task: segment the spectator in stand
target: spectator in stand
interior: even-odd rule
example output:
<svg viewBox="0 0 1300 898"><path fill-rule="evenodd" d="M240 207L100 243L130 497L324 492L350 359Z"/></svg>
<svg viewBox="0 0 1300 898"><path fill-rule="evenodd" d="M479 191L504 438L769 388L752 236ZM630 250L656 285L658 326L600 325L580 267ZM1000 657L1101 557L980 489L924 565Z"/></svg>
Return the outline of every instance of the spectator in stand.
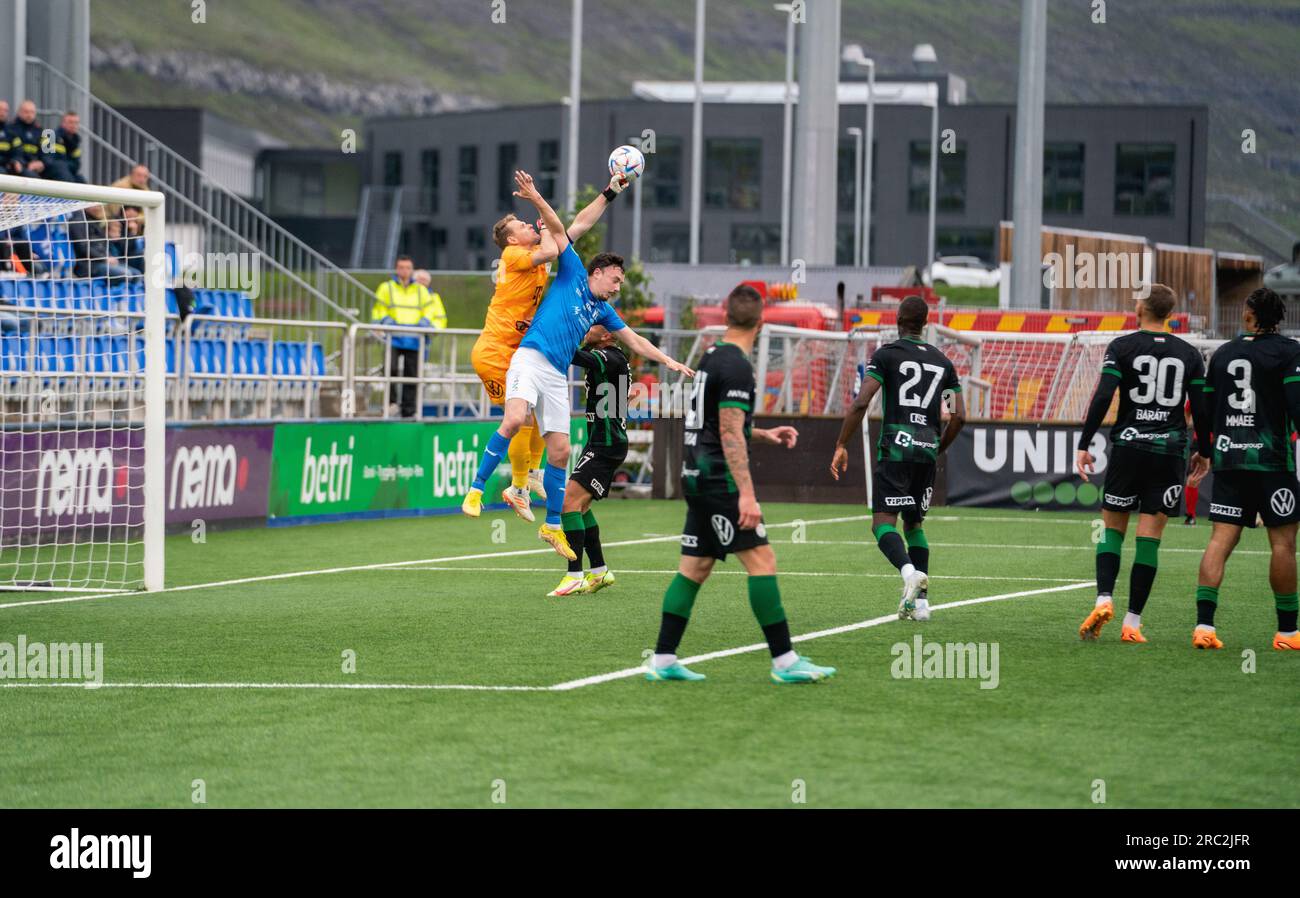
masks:
<svg viewBox="0 0 1300 898"><path fill-rule="evenodd" d="M10 125L8 130L10 147L10 169L11 173L32 177L43 177L52 154L45 152L42 144L43 130L36 117L36 107L32 100L24 100L20 105L17 116Z"/></svg>
<svg viewBox="0 0 1300 898"><path fill-rule="evenodd" d="M413 279L413 264L410 256L400 255L396 259L394 277L381 283L376 290L376 301L372 309L371 320L380 324L416 327L446 327L446 318L441 299L429 293L428 289ZM390 354L389 377L416 378L420 376L420 357L421 337L390 334ZM400 385L392 384L390 391L390 415L397 409L403 417L414 417L416 410L416 386L413 382Z"/></svg>
<svg viewBox="0 0 1300 898"><path fill-rule="evenodd" d="M110 186L117 188L143 190L149 190L150 171L146 165L136 164L131 169L128 174L113 182ZM107 210L109 218L123 218L122 206L109 206Z"/></svg>
<svg viewBox="0 0 1300 898"><path fill-rule="evenodd" d="M49 164L46 171L46 178L64 181L87 183L80 169L82 156L81 139L79 132L79 115L74 111L68 110L63 116L60 127L55 131L55 140Z"/></svg>
<svg viewBox="0 0 1300 898"><path fill-rule="evenodd" d="M104 206L97 204L67 215L68 234L76 259L73 272L79 277L108 278L111 285L126 279L140 277L141 274L128 267L116 252L121 252L121 221L108 218Z"/></svg>
<svg viewBox="0 0 1300 898"><path fill-rule="evenodd" d="M8 100L0 100L0 173L13 174L10 162L12 152L9 122L10 106Z"/></svg>
<svg viewBox="0 0 1300 898"><path fill-rule="evenodd" d="M140 209L128 206L124 208L124 216L123 231L121 243L121 252L117 254L123 259L129 267L139 272L143 275L144 269L143 223Z"/></svg>

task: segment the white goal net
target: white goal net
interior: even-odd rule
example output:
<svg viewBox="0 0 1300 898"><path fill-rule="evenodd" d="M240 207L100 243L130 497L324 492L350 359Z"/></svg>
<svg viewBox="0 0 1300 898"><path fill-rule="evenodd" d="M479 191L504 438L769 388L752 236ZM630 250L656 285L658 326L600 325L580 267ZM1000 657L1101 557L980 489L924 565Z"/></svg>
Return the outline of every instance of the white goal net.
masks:
<svg viewBox="0 0 1300 898"><path fill-rule="evenodd" d="M164 449L165 285L161 275L163 210L161 194L0 175L0 589L97 591L163 587L161 475Z"/></svg>

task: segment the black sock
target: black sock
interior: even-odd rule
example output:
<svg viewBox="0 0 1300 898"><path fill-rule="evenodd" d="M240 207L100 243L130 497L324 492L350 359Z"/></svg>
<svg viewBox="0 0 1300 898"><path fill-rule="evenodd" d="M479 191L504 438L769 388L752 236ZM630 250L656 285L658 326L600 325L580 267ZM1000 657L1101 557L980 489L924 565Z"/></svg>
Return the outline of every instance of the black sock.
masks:
<svg viewBox="0 0 1300 898"><path fill-rule="evenodd" d="M1278 610L1277 615L1279 624L1278 628L1279 632L1287 633L1292 632L1297 630L1297 620L1299 613L1295 610L1286 611Z"/></svg>
<svg viewBox="0 0 1300 898"><path fill-rule="evenodd" d="M792 644L788 622L784 620L761 627L769 647L771 655L774 659L792 650Z"/></svg>
<svg viewBox="0 0 1300 898"><path fill-rule="evenodd" d="M1214 626L1214 620L1217 607L1217 602L1198 599L1196 604L1197 608L1197 625Z"/></svg>
<svg viewBox="0 0 1300 898"><path fill-rule="evenodd" d="M583 570L582 562L584 547L584 536L585 532L581 512L568 512L561 515L563 528L570 547L574 551L575 559L568 562L568 570L570 574L580 574Z"/></svg>
<svg viewBox="0 0 1300 898"><path fill-rule="evenodd" d="M656 654L666 655L675 654L682 638L688 622L687 618L668 612L663 612L661 618L661 626L655 650Z"/></svg>
<svg viewBox="0 0 1300 898"><path fill-rule="evenodd" d="M875 530L879 549L894 567L900 570L906 565L911 563L908 552L902 537L898 533L894 526L889 524L882 524Z"/></svg>
<svg viewBox="0 0 1300 898"><path fill-rule="evenodd" d="M1133 564L1130 575L1130 593L1128 611L1134 614L1141 615L1149 597L1156 574L1156 569L1147 565Z"/></svg>
<svg viewBox="0 0 1300 898"><path fill-rule="evenodd" d="M592 567L604 566L603 552L600 541L598 525L593 524L585 528L584 545L589 561Z"/></svg>
<svg viewBox="0 0 1300 898"><path fill-rule="evenodd" d="M924 573L928 573L929 548L912 545L908 547L908 557L916 569Z"/></svg>

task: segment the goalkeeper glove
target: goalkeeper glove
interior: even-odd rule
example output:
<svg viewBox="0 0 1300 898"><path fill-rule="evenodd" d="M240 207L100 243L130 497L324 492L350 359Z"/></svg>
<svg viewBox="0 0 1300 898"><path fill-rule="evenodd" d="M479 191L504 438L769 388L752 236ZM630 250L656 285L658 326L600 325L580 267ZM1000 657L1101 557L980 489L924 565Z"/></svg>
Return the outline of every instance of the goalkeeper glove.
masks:
<svg viewBox="0 0 1300 898"><path fill-rule="evenodd" d="M602 193L608 202L612 202L616 196L629 186L631 182L625 175L618 174L612 177L607 188Z"/></svg>

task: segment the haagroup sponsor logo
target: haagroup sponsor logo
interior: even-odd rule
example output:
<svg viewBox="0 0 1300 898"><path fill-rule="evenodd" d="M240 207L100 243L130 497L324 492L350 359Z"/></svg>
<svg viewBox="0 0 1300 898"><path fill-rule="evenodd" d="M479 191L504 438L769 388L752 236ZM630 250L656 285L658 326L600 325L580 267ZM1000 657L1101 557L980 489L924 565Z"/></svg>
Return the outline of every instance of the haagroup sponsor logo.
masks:
<svg viewBox="0 0 1300 898"><path fill-rule="evenodd" d="M305 441L302 477L300 491L300 501L305 505L349 500L351 492L355 436L348 436L347 452L339 453L338 441L331 441L328 450L318 455L312 453L312 439L309 435Z"/></svg>
<svg viewBox="0 0 1300 898"><path fill-rule="evenodd" d="M1248 451L1249 450L1260 450L1264 448L1263 442L1235 442L1226 434L1221 434L1216 438L1215 449L1221 452L1226 452L1238 450Z"/></svg>
<svg viewBox="0 0 1300 898"><path fill-rule="evenodd" d="M1121 433L1118 439L1124 441L1144 440L1147 441L1163 441L1168 439L1171 434L1167 432L1144 432L1132 427L1127 427Z"/></svg>
<svg viewBox="0 0 1300 898"><path fill-rule="evenodd" d="M1229 517L1240 518L1242 515L1242 507L1211 503L1211 513L1215 515L1220 515Z"/></svg>
<svg viewBox="0 0 1300 898"><path fill-rule="evenodd" d="M714 514L711 518L711 523L718 540L722 546L729 546L734 538L734 528L730 520L722 514Z"/></svg>
<svg viewBox="0 0 1300 898"><path fill-rule="evenodd" d="M1120 508L1127 508L1137 503L1137 496L1130 496L1122 497L1107 493L1104 497L1105 503Z"/></svg>
<svg viewBox="0 0 1300 898"><path fill-rule="evenodd" d="M55 835L50 842L52 850L49 863L52 869L118 869L131 870L133 879L147 879L151 873L151 835L104 835L80 834L79 828L72 828L69 835Z"/></svg>
<svg viewBox="0 0 1300 898"><path fill-rule="evenodd" d="M235 504L236 492L245 488L248 478L248 460L239 458L233 444L181 446L175 453L169 482L168 509L225 508Z"/></svg>
<svg viewBox="0 0 1300 898"><path fill-rule="evenodd" d="M1173 508L1177 503L1182 493L1183 487L1180 485L1174 485L1169 487L1164 491L1162 499L1164 507L1169 508Z"/></svg>
<svg viewBox="0 0 1300 898"><path fill-rule="evenodd" d="M906 448L911 447L913 443L912 435L904 431L897 431L895 438L895 443L901 447Z"/></svg>
<svg viewBox="0 0 1300 898"><path fill-rule="evenodd" d="M1270 505L1273 511L1278 515L1282 517L1288 517L1296 510L1296 498L1294 492L1288 488L1280 488L1273 493L1270 499Z"/></svg>
<svg viewBox="0 0 1300 898"><path fill-rule="evenodd" d="M910 496L889 496L884 498L886 507L914 506L915 500Z"/></svg>

